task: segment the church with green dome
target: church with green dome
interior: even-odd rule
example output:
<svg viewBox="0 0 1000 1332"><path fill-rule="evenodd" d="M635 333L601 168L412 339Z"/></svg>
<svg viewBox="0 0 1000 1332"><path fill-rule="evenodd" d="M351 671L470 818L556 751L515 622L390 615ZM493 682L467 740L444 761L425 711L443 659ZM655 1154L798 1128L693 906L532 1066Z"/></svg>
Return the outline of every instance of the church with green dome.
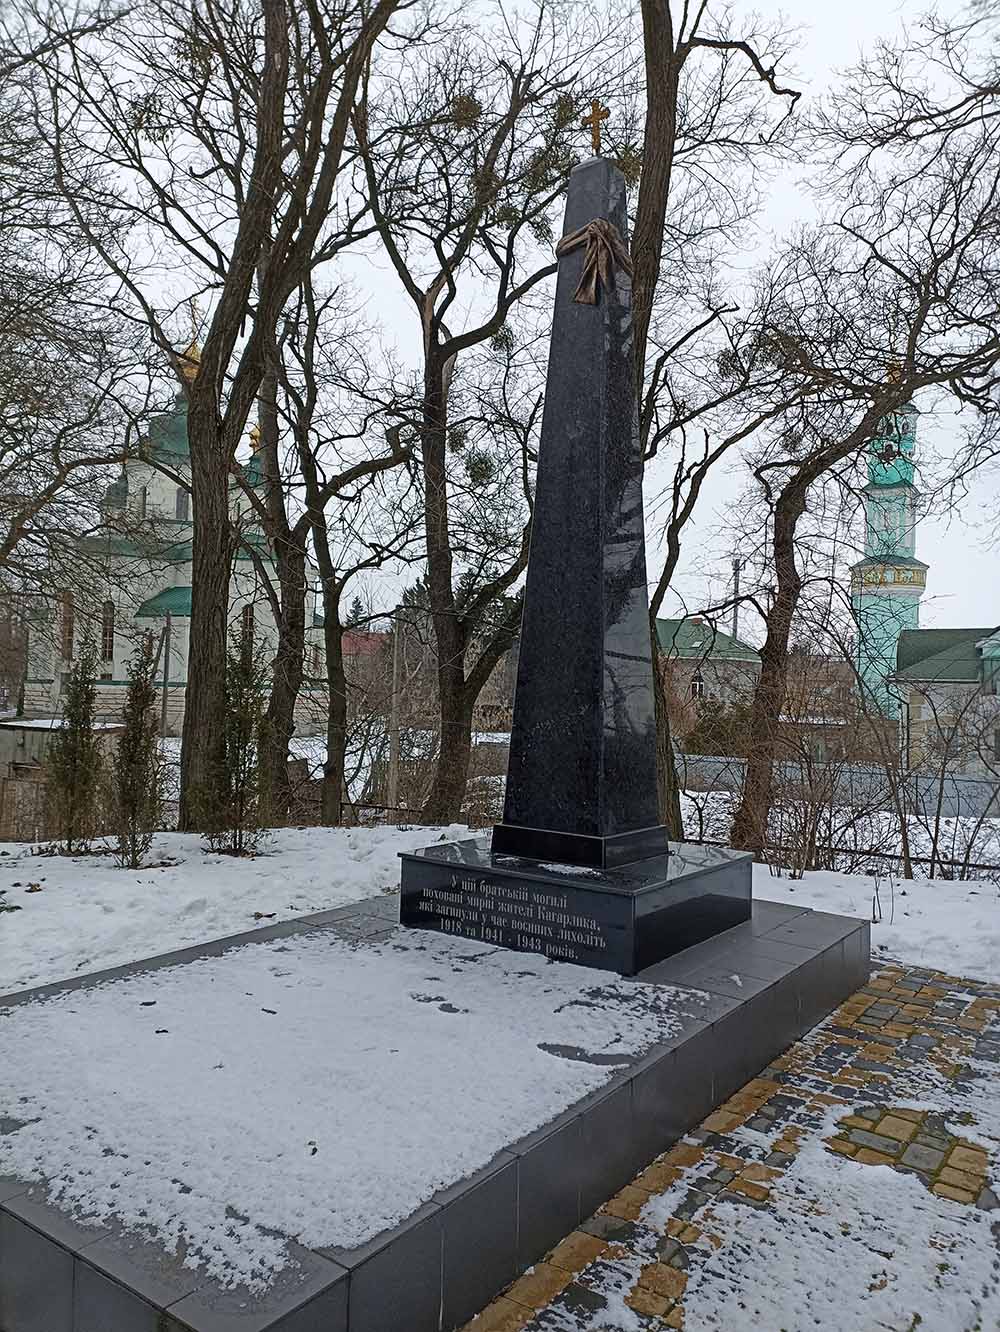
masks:
<svg viewBox="0 0 1000 1332"><path fill-rule="evenodd" d="M864 557L851 566L851 597L857 635L857 666L859 682L869 706L891 720L900 717L899 698L890 681L896 672L897 646L902 633L919 628L919 607L926 585L927 565L916 557L916 535L919 494L914 481L914 459L918 411L911 402L883 421L868 448L867 483L863 490L865 517Z"/></svg>
<svg viewBox="0 0 1000 1332"><path fill-rule="evenodd" d="M188 659L192 578L191 463L187 424L187 394L181 388L168 409L151 417L137 451L103 495L99 525L77 542L80 558L77 580L66 583L57 609L45 611L30 625L24 699L25 714L36 717L59 715L62 686L83 638L89 634L99 651L98 704L102 717L110 721L120 716L129 659L139 635L151 631L159 641L170 615L168 726L178 732L183 718ZM243 485L234 478L230 494L231 515L241 534L230 583L230 621L249 632L266 653L277 643L277 630L267 589L267 577L276 582L271 555L244 486L258 489L264 482L256 429L251 432L251 456L242 466ZM325 672L317 570L308 566L306 667L307 685L301 694L301 730L311 729L324 715L319 689L311 689L307 681L323 679ZM192 344L183 357L197 374L198 349Z"/></svg>

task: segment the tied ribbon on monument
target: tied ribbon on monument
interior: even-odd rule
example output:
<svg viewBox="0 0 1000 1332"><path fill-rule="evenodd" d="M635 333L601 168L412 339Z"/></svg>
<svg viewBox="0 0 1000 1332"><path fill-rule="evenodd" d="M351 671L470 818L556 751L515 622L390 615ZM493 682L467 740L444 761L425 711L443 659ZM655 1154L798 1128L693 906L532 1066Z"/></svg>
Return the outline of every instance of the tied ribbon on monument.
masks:
<svg viewBox="0 0 1000 1332"><path fill-rule="evenodd" d="M608 219L596 218L575 231L562 237L555 249L556 257L560 258L581 246L586 246L582 274L573 298L576 303L596 304L600 286L610 290L614 285L615 268L620 268L631 278L633 269L629 255L618 229Z"/></svg>

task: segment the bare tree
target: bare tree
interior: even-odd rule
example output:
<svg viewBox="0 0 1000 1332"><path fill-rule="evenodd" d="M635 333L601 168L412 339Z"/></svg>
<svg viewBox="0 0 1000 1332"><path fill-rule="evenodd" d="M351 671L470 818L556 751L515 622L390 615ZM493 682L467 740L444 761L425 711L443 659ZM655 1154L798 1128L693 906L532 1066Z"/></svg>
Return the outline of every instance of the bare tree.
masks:
<svg viewBox="0 0 1000 1332"><path fill-rule="evenodd" d="M107 24L102 11L64 13L55 5L13 15L0 8L0 336L5 350L0 365L0 583L7 594L44 582L44 571L59 547L71 542L94 521L104 479L101 469L121 458L128 444L133 412L140 408L142 394L130 391L128 377L137 360L119 321L98 309L101 275L86 247L61 232L33 107L41 77L37 61L46 53L63 48Z"/></svg>
<svg viewBox="0 0 1000 1332"><path fill-rule="evenodd" d="M516 600L496 618L488 612L511 592L526 567L528 548L529 458L512 471L522 511L518 520L505 523L502 545L494 523L490 550L469 544L470 528L456 517L456 474L469 477L452 401L473 350L510 336L517 309L556 269L550 254L538 253L554 239L554 216L574 157L570 136L577 132L580 76L603 34L566 29L566 11L541 4L530 30L473 33L401 70L394 87L375 81L355 118L368 196L380 239L418 324L421 352L419 384L399 409L417 433L423 495L429 607L435 633L440 717L440 745L435 778L421 816L429 823L447 822L457 816L464 792L470 755L472 712L480 691L517 631L521 607Z"/></svg>
<svg viewBox="0 0 1000 1332"><path fill-rule="evenodd" d="M77 41L44 57L49 102L39 106L39 120L53 156L57 187L72 224L104 264L114 300L147 330L156 346L171 360L188 400L194 524L190 660L181 760L180 827L193 826L200 797L222 766L222 734L216 723L224 699L229 583L236 538L227 506L234 453L264 378L282 309L320 254L337 250L332 205L359 80L402 0L382 0L370 7L353 0L270 0L258 9L239 0L211 0L194 8L182 0L148 0L105 32L103 42ZM183 297L204 291L211 301L196 376L188 353L176 354L171 319L178 297L164 296L163 265L173 260L182 275Z"/></svg>
<svg viewBox="0 0 1000 1332"><path fill-rule="evenodd" d="M774 354L790 375L817 383L822 390L785 415L782 426L758 452L754 469L768 513L774 594L765 613L766 634L751 726L751 747L744 796L734 822L733 843L762 854L771 798L775 724L784 700L790 635L803 584L796 550L798 526L816 486L833 470L858 456L891 417L921 391L951 394L988 414L996 409L990 394L1000 360L1000 310L996 295L998 159L975 142L960 156L944 153L917 179L903 183L872 176L855 180L855 203L810 240L795 245L785 260L794 272L796 297L772 331Z"/></svg>
<svg viewBox="0 0 1000 1332"><path fill-rule="evenodd" d="M346 588L358 574L400 558L415 535L416 517L408 503L410 448L403 440L399 422L379 432L377 416L361 393L352 393L352 380L366 380L364 356L354 353L360 364L347 364L344 344L355 341L335 320L338 293L318 298L309 279L300 288L297 308L286 320L281 341L280 392L270 430L277 434L279 412L289 437L289 454L300 513L292 522L277 480L277 448L269 445L265 458L267 523L274 536L281 588L275 602L281 628L268 715L273 731L272 782L282 783L295 703L302 677L304 638L304 572L309 541L318 567L323 609L323 631L327 697L326 751L321 812L325 823L339 823L346 791L345 774L348 728L348 689L343 650L344 619L341 608Z"/></svg>
<svg viewBox="0 0 1000 1332"><path fill-rule="evenodd" d="M737 403L756 377L739 351L742 333L726 329L725 318L736 314L738 305L720 296L712 274L720 240L733 244L756 206L759 172L788 147L787 120L801 94L781 81L776 69L790 42L783 30L736 26L729 9L717 18L704 3L678 6L670 0L643 0L641 7L645 72L645 113L638 194L632 240L635 344L643 453L648 461L666 444L680 445L671 480L673 495L664 528L665 558L650 604L651 636L656 645L655 622L679 560L682 530L691 517L706 476L732 447L754 430L756 409L746 406L737 424L731 417L720 427L720 407ZM682 828L663 677L655 673L661 817L679 838ZM729 355L727 382L720 387L697 372L723 352ZM716 436L699 451L691 449L687 431L708 425ZM735 171L741 175L739 195L728 185Z"/></svg>

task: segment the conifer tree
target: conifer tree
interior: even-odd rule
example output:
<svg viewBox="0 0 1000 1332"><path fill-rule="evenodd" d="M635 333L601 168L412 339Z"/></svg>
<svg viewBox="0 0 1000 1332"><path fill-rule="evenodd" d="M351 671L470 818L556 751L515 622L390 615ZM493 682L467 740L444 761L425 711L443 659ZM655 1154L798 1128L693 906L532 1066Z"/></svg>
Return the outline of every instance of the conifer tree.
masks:
<svg viewBox="0 0 1000 1332"><path fill-rule="evenodd" d="M345 623L347 628L356 628L362 624L367 618L366 609L359 595L355 595L351 603Z"/></svg>
<svg viewBox="0 0 1000 1332"><path fill-rule="evenodd" d="M255 647L251 634L237 630L231 635L227 657L226 712L223 720L224 740L223 768L211 806L203 815L211 849L234 855L245 855L256 851L266 834L265 828L267 803L261 760L266 722L265 717L269 688L269 673L267 660Z"/></svg>
<svg viewBox="0 0 1000 1332"><path fill-rule="evenodd" d="M112 758L110 780L110 805L116 844L116 858L122 867L138 868L149 849L154 833L162 822L164 790L163 766L159 748L154 678L156 665L152 636L145 635L131 658L128 668L128 685L123 713L124 729Z"/></svg>
<svg viewBox="0 0 1000 1332"><path fill-rule="evenodd" d="M96 677L98 662L96 648L92 640L86 639L69 673L64 693L62 725L54 732L47 759L50 811L55 833L64 853L71 854L86 850L97 830L101 781L102 759L95 727Z"/></svg>

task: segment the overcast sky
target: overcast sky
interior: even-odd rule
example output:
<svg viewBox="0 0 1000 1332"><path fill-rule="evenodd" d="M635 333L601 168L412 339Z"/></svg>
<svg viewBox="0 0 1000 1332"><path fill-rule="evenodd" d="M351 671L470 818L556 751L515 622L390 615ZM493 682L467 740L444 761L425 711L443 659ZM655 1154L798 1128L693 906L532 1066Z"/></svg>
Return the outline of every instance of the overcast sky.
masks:
<svg viewBox="0 0 1000 1332"><path fill-rule="evenodd" d="M995 536L995 522L1000 502L1000 477L997 472L977 479L958 515L932 511L921 518L917 534L917 555L928 564L927 591L921 605L922 626L990 626L1000 623L1000 549ZM879 37L892 37L926 10L927 4L906 0L808 0L789 6L765 0L754 7L765 16L783 14L802 29L802 44L796 58L798 81L806 96L818 95L836 76L836 70L849 65ZM680 572L674 592L672 613L683 605L693 608L725 590L732 551L726 537L727 513L742 486L742 478L725 469L712 477L701 497L693 529L688 527ZM791 177L776 183L764 222L765 233L780 234L796 221L808 217L811 205ZM932 450L938 434L944 453L948 434L958 433L954 418L924 413L917 434L918 459L922 440ZM944 1L938 6L942 12L960 12L961 6ZM757 638L753 624L745 624L750 637ZM715 565L706 574L703 567L711 561ZM858 543L864 539L859 524Z"/></svg>
<svg viewBox="0 0 1000 1332"><path fill-rule="evenodd" d="M959 513L929 513L921 518L917 536L917 555L931 566L920 618L923 626L992 626L1000 622L1000 579L996 576L1000 550L994 534L1000 473L977 479ZM801 45L782 82L801 87L806 97L818 97L842 69L880 37L892 38L927 9L924 0L804 0L790 6L773 0L758 0L751 8L766 18L782 15L801 30ZM728 519L746 482L743 469L727 466L710 477L701 495L695 517L685 530L680 568L662 613L694 612L726 595L733 551ZM377 254L361 262L355 274L401 351L400 373L406 373L416 350L412 308L402 299L385 257ZM810 217L813 203L791 175L775 182L760 230L762 252L773 238ZM951 417L924 413L918 433L918 462L922 438L932 451L948 452L948 434L957 434L957 425ZM647 532L651 578L662 561L650 505L663 480L653 475L647 489ZM388 605L398 593L398 578L382 575L370 589L373 604ZM759 642L760 628L748 613L741 623L741 635ZM940 0L939 10L957 13L965 6ZM856 542L863 543L863 530L859 519ZM735 0L736 12L751 6Z"/></svg>

